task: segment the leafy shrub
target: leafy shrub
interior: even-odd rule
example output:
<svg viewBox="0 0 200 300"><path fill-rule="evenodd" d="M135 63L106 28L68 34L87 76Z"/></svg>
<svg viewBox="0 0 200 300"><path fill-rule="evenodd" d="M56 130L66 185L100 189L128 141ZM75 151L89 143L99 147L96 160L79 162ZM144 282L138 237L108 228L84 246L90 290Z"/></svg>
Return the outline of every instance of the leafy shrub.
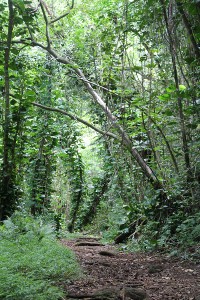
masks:
<svg viewBox="0 0 200 300"><path fill-rule="evenodd" d="M168 218L162 226L157 222L150 220L145 224L143 224L137 228L138 238L136 239L133 237L129 239L127 247L128 250L133 251L143 250L147 251L156 249L161 250L167 251L173 255L178 255L188 259L189 258L200 259L200 250L199 246L200 238L200 212L193 215L187 216L179 212Z"/></svg>
<svg viewBox="0 0 200 300"><path fill-rule="evenodd" d="M196 213L195 215L190 216L187 218L177 227L176 232L177 239L180 246L191 246L199 242L200 242L200 213Z"/></svg>
<svg viewBox="0 0 200 300"><path fill-rule="evenodd" d="M6 236L13 237L13 238L20 234L26 234L26 237L32 238L33 237L37 237L39 241L40 240L44 237L54 238L55 236L55 228L54 224L49 223L45 222L43 218L42 217L34 218L33 216L20 212L16 211L11 217L4 221L4 226L6 229Z"/></svg>

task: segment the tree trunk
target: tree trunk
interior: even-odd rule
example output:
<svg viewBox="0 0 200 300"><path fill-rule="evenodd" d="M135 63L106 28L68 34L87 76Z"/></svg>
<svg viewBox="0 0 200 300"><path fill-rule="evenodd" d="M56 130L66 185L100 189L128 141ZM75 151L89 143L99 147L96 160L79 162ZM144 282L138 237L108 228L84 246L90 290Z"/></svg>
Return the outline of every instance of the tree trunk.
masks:
<svg viewBox="0 0 200 300"><path fill-rule="evenodd" d="M12 35L14 24L14 13L13 4L12 0L8 0L9 15L8 30L7 39L4 56L4 62L5 60L4 66L5 88L5 114L4 118L3 139L3 162L1 178L0 202L0 220L3 220L13 212L15 204L14 194L15 187L14 189L13 166L13 161L11 161L11 156L12 148L10 136L10 84L9 71L10 51L12 39Z"/></svg>
<svg viewBox="0 0 200 300"><path fill-rule="evenodd" d="M83 191L83 171L82 167L81 158L79 154L78 155L79 163L78 174L79 172L78 177L76 180L77 181L75 186L72 188L76 188L74 189L76 190L71 192L74 194L72 202L73 204L72 210L71 212L72 216L69 224L68 227L69 232L73 232L74 231L75 223L76 221L79 208L82 201ZM79 191L76 191L77 190Z"/></svg>
<svg viewBox="0 0 200 300"><path fill-rule="evenodd" d="M110 176L107 174L105 174L103 178L104 179L101 179L100 183L98 182L97 186L94 187L94 193L92 202L88 210L84 216L83 217L82 224L81 224L83 227L91 223L95 216L97 212L97 209L99 205L101 200L105 193L108 189L108 187L110 180ZM99 189L99 184L100 186L100 192Z"/></svg>
<svg viewBox="0 0 200 300"><path fill-rule="evenodd" d="M185 162L185 164L187 172L187 178L189 182L191 179L191 168L190 163L189 148L187 140L187 137L185 123L183 109L182 99L180 95L179 84L178 73L176 65L176 54L175 45L172 34L170 30L166 11L165 7L164 0L160 0L160 2L162 6L163 14L166 25L169 41L169 46L171 55L173 71L174 79L177 92L177 101L179 113L180 123L182 138L183 150Z"/></svg>
<svg viewBox="0 0 200 300"><path fill-rule="evenodd" d="M192 45L193 47L194 52L197 59L200 60L200 50L193 34L192 27L183 8L183 3L182 5L181 1L176 1L177 7L182 17L184 25L186 29Z"/></svg>

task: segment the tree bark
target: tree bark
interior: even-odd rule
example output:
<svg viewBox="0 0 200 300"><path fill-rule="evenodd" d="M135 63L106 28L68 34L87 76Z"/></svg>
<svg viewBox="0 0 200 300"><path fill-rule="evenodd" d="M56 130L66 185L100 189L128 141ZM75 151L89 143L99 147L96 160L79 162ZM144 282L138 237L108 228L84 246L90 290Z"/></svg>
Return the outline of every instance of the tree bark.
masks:
<svg viewBox="0 0 200 300"><path fill-rule="evenodd" d="M76 220L79 208L82 201L83 191L83 171L82 167L81 158L79 154L78 155L79 163L78 174L79 172L78 177L80 177L76 180L76 184L75 189L77 190L78 188L78 191L73 191L74 196L73 197L73 201L72 199L73 206L71 210L71 219L69 224L68 225L68 229L71 234L74 230Z"/></svg>

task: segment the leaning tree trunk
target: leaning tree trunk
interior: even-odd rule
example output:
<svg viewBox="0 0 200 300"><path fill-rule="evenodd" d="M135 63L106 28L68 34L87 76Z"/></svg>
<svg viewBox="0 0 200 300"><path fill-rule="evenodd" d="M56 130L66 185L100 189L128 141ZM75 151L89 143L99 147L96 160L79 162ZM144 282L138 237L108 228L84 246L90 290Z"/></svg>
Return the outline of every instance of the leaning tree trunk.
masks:
<svg viewBox="0 0 200 300"><path fill-rule="evenodd" d="M83 72L78 68L70 61L66 58L61 57L49 46L46 47L40 43L36 42L37 41L32 40L32 46L38 46L50 53L57 61L61 63L66 65L70 65L79 78L84 84L87 90L92 97L94 101L100 106L105 113L108 118L111 122L112 126L117 130L121 138L121 143L130 153L135 159L142 170L144 174L148 179L152 185L155 190L159 191L160 195L160 199L167 200L167 196L163 185L161 181L157 177L154 172L141 156L136 148L135 148L126 132L123 128L118 122L117 118L113 115L109 108L103 100L101 96L97 93L90 83L86 78Z"/></svg>
<svg viewBox="0 0 200 300"><path fill-rule="evenodd" d="M146 177L147 177L155 189L163 189L162 183L160 182L153 171L147 164L141 156L138 151L133 145L132 142L127 134L121 125L119 124L117 119L112 113L99 94L93 89L91 85L86 78L83 73L80 69L76 69L74 70L84 83L84 84L88 91L96 102L98 103L105 113L110 121L111 121L113 127L116 128L121 137L121 141L122 143L128 150L135 159L141 168Z"/></svg>
<svg viewBox="0 0 200 300"><path fill-rule="evenodd" d="M26 23L28 29L30 34L31 45L34 46L39 47L46 51L60 63L66 65L72 69L78 77L84 84L88 92L92 97L94 101L98 104L105 113L112 125L118 132L121 137L121 142L128 150L135 159L141 168L144 174L150 181L154 189L158 191L162 200L167 200L167 196L164 190L164 187L162 183L157 177L153 171L150 167L141 156L138 151L134 146L131 141L131 140L123 128L118 122L116 117L112 113L100 95L95 90L90 83L86 78L84 74L78 67L78 66L71 61L66 57L59 56L59 55L52 47L52 40L50 36L49 25L52 23L48 19L42 2L40 3L46 27L46 32L45 30L46 38L46 45L41 44L43 43L38 42L34 39L34 35L28 23ZM27 42L24 43L27 44Z"/></svg>

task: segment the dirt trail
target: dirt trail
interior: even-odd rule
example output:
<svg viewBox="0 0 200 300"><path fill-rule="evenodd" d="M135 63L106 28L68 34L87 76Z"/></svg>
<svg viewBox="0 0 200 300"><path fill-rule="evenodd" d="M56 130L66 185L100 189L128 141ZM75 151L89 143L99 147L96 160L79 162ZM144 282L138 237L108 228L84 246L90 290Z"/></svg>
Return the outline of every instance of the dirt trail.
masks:
<svg viewBox="0 0 200 300"><path fill-rule="evenodd" d="M64 287L68 292L68 300L80 299L91 300L95 299L104 300L129 300L133 299L138 300L146 299L159 300L163 300L167 299L174 300L200 300L200 264L193 264L158 254L144 254L119 252L116 247L108 245L102 245L95 239L85 239L67 240L62 240L62 243L72 249L75 253L85 273L85 277L79 280L68 283Z"/></svg>

